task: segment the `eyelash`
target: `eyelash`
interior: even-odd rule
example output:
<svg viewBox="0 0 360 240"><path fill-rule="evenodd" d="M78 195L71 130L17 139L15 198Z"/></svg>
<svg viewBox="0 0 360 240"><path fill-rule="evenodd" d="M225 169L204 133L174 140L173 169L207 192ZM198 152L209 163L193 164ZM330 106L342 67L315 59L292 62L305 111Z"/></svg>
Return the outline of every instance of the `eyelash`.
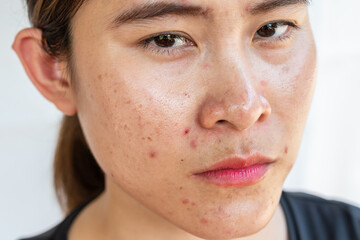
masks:
<svg viewBox="0 0 360 240"><path fill-rule="evenodd" d="M158 33L143 40L138 43L139 46L157 55L161 55L176 56L183 53L189 47L196 46L194 41L185 36L174 33L168 32ZM276 22L271 22L261 26L254 34L253 41L257 43L260 42L260 45L270 45L285 42L293 36L294 31L301 28L293 22L285 21L278 21ZM186 46L178 47L160 47L153 43L152 42L157 38L163 36L167 35L175 36L178 41L180 39L184 41ZM286 31L283 35L274 37L265 37L257 36L260 29L271 24L275 24L277 27L282 26L286 26L288 27Z"/></svg>

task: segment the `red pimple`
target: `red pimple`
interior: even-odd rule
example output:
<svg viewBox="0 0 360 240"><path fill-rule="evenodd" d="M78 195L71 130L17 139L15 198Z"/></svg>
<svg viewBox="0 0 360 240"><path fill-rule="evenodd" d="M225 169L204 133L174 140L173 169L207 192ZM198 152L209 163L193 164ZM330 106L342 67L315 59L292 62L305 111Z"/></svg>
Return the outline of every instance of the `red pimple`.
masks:
<svg viewBox="0 0 360 240"><path fill-rule="evenodd" d="M197 140L192 140L190 144L190 145L194 150L197 146Z"/></svg>
<svg viewBox="0 0 360 240"><path fill-rule="evenodd" d="M190 128L186 128L184 131L184 135L186 135L190 132Z"/></svg>
<svg viewBox="0 0 360 240"><path fill-rule="evenodd" d="M183 95L188 98L190 97L189 93L185 92L184 91Z"/></svg>
<svg viewBox="0 0 360 240"><path fill-rule="evenodd" d="M186 205L187 203L188 205L189 201L188 199L184 199L183 198L182 203Z"/></svg>
<svg viewBox="0 0 360 240"><path fill-rule="evenodd" d="M156 158L157 154L155 151L151 151L149 154L150 157L152 158Z"/></svg>
<svg viewBox="0 0 360 240"><path fill-rule="evenodd" d="M201 223L203 224L207 224L208 222L209 221L205 218L201 218Z"/></svg>
<svg viewBox="0 0 360 240"><path fill-rule="evenodd" d="M203 69L207 70L210 69L210 64L204 64L203 67Z"/></svg>
<svg viewBox="0 0 360 240"><path fill-rule="evenodd" d="M288 146L285 146L284 153L287 154L288 152Z"/></svg>

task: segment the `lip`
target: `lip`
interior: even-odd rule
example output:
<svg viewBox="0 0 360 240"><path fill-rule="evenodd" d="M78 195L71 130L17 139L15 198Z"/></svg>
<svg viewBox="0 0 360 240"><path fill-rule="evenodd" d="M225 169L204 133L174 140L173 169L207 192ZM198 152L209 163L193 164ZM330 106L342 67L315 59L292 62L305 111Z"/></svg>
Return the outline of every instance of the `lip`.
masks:
<svg viewBox="0 0 360 240"><path fill-rule="evenodd" d="M233 156L220 161L201 171L192 175L195 177L205 181L205 182L212 183L219 186L247 186L255 184L259 182L263 179L265 174L274 161L274 159L265 156L260 154L253 154L253 155L246 157Z"/></svg>

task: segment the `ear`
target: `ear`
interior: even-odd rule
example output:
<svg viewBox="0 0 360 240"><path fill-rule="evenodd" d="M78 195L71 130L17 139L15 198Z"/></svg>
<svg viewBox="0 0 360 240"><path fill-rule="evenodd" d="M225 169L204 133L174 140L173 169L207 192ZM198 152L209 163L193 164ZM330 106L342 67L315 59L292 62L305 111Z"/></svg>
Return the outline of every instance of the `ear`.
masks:
<svg viewBox="0 0 360 240"><path fill-rule="evenodd" d="M27 74L35 86L44 97L56 105L56 107L66 115L74 115L76 112L76 106L72 87L71 89L70 78L66 73L66 62L61 62L55 57L51 56L43 49L42 42L42 32L40 29L32 28L22 30L18 33L12 46L19 58Z"/></svg>

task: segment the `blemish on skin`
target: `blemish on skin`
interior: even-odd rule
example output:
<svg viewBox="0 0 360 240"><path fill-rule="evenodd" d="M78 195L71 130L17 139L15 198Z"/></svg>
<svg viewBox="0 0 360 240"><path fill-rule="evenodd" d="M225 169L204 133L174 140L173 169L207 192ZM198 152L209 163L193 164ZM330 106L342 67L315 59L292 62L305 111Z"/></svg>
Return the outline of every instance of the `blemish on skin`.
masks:
<svg viewBox="0 0 360 240"><path fill-rule="evenodd" d="M263 85L263 87L267 86L267 82L266 81L262 81L260 83L262 87Z"/></svg>
<svg viewBox="0 0 360 240"><path fill-rule="evenodd" d="M183 95L188 98L190 98L190 94L186 92L184 92Z"/></svg>
<svg viewBox="0 0 360 240"><path fill-rule="evenodd" d="M184 162L184 159L181 159L181 162Z"/></svg>
<svg viewBox="0 0 360 240"><path fill-rule="evenodd" d="M150 158L156 158L157 154L155 151L151 151L149 154Z"/></svg>
<svg viewBox="0 0 360 240"><path fill-rule="evenodd" d="M102 75L100 73L98 76L99 81L100 80L102 80Z"/></svg>
<svg viewBox="0 0 360 240"><path fill-rule="evenodd" d="M186 205L187 203L188 205L189 201L188 199L184 199L183 198L182 203Z"/></svg>
<svg viewBox="0 0 360 240"><path fill-rule="evenodd" d="M192 207L193 206L196 206L196 203L195 202L191 202Z"/></svg>
<svg viewBox="0 0 360 240"><path fill-rule="evenodd" d="M184 135L186 135L190 132L190 128L186 128L184 131Z"/></svg>
<svg viewBox="0 0 360 240"><path fill-rule="evenodd" d="M201 218L200 222L203 224L207 224L208 222L209 221L205 218Z"/></svg>
<svg viewBox="0 0 360 240"><path fill-rule="evenodd" d="M285 146L284 153L287 154L288 152L288 146Z"/></svg>
<svg viewBox="0 0 360 240"><path fill-rule="evenodd" d="M112 179L114 176L114 174L112 172L111 175Z"/></svg>
<svg viewBox="0 0 360 240"><path fill-rule="evenodd" d="M124 103L126 104L131 104L131 100L129 100Z"/></svg>
<svg viewBox="0 0 360 240"><path fill-rule="evenodd" d="M197 146L197 140L192 140L190 144L191 148L195 149Z"/></svg>
<svg viewBox="0 0 360 240"><path fill-rule="evenodd" d="M203 67L204 70L206 70L210 69L210 64L204 64Z"/></svg>
<svg viewBox="0 0 360 240"><path fill-rule="evenodd" d="M142 108L144 106L141 104L137 107Z"/></svg>
<svg viewBox="0 0 360 240"><path fill-rule="evenodd" d="M180 185L179 190L182 190L184 188L181 186Z"/></svg>
<svg viewBox="0 0 360 240"><path fill-rule="evenodd" d="M113 92L116 93L117 93L117 89L114 89Z"/></svg>
<svg viewBox="0 0 360 240"><path fill-rule="evenodd" d="M147 137L148 140L151 141L152 141L152 138L151 137Z"/></svg>

